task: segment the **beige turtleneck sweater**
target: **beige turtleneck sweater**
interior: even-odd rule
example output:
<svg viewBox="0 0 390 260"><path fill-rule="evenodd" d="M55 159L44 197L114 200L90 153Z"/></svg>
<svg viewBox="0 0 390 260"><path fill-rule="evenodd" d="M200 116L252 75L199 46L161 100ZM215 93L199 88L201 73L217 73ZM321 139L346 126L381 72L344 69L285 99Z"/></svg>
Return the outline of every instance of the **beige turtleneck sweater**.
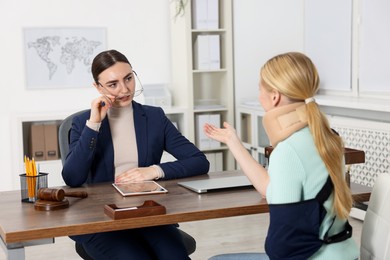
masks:
<svg viewBox="0 0 390 260"><path fill-rule="evenodd" d="M135 133L133 113L133 109L131 105L124 107L111 107L108 111L108 119L109 121L114 150L114 155L115 177L127 170L138 167L138 156L136 138Z"/></svg>
<svg viewBox="0 0 390 260"><path fill-rule="evenodd" d="M135 130L134 124L133 109L131 105L126 107L111 107L107 114L110 126L111 134L113 143L114 153L114 157L115 177L124 172L130 169L138 167L138 154ZM87 120L86 125L93 130L99 131L101 123L93 123ZM157 172L157 178L155 179L163 178L165 174L161 168L156 165L151 165Z"/></svg>

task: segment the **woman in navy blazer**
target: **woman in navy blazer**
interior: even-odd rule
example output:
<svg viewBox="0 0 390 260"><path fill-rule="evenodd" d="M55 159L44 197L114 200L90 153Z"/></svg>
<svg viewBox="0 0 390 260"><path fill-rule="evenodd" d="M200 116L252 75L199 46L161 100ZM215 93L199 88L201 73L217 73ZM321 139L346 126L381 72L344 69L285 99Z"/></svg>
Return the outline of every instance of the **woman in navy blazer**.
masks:
<svg viewBox="0 0 390 260"><path fill-rule="evenodd" d="M94 85L101 95L92 101L91 110L73 118L70 138L69 153L66 158L62 173L63 178L67 185L74 187L80 186L85 183L141 181L159 179L172 179L193 176L207 173L209 169L209 163L203 153L193 144L181 134L166 116L161 108L143 105L136 102L132 99L141 90L136 90L135 81L136 75L126 57L118 51L112 50L100 53L96 56L92 64L92 72L94 79ZM89 255L94 259L189 259L181 238L180 234L174 225L161 226L84 235L71 237L76 241L81 243ZM160 163L163 151L167 151L177 159L177 161ZM112 135L113 131L117 136Z"/></svg>
<svg viewBox="0 0 390 260"><path fill-rule="evenodd" d="M134 124L135 128L138 152L139 167L147 167L154 164L158 164L165 173L164 179L170 179L187 177L207 173L209 164L204 154L183 136L165 115L162 108L142 105L132 100L132 105L134 113ZM72 128L70 134L70 140L69 153L66 160L62 174L67 185L74 187L87 183L105 182L114 181L114 153L109 122L106 117L102 122L99 132L93 130L87 127L85 122L90 118L90 111L73 118ZM177 161L163 163L159 163L164 150L168 152L178 159Z"/></svg>

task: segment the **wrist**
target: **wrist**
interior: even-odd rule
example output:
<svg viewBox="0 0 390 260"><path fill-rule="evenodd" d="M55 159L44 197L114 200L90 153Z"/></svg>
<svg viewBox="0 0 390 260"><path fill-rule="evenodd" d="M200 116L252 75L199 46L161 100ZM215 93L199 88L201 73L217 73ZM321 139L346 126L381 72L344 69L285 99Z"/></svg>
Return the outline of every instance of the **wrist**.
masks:
<svg viewBox="0 0 390 260"><path fill-rule="evenodd" d="M231 135L233 136L229 136L231 137L227 139L226 144L229 147L234 146L240 143L241 143L241 142L237 135Z"/></svg>
<svg viewBox="0 0 390 260"><path fill-rule="evenodd" d="M156 165L152 165L151 167L155 170L155 176L154 180L158 180L159 179L164 178L164 173L162 169L160 169L162 168Z"/></svg>
<svg viewBox="0 0 390 260"><path fill-rule="evenodd" d="M93 130L98 132L100 128L101 124L101 122L95 122L90 120L92 119L86 121L86 126Z"/></svg>

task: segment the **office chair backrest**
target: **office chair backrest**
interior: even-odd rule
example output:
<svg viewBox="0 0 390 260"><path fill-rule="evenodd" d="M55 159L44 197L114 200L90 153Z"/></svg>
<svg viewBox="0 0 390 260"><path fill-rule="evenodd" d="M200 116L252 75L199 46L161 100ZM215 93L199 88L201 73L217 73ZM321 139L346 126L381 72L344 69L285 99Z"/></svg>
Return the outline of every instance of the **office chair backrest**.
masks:
<svg viewBox="0 0 390 260"><path fill-rule="evenodd" d="M361 238L360 257L361 260L377 260L390 259L390 208L389 204L390 198L390 173L383 173L377 178L371 195L364 221Z"/></svg>
<svg viewBox="0 0 390 260"><path fill-rule="evenodd" d="M62 122L59 127L59 131L58 136L59 146L62 164L63 166L67 155L69 151L69 137L70 131L72 124L73 117L83 113L87 111L89 109L87 109L75 113L65 118Z"/></svg>

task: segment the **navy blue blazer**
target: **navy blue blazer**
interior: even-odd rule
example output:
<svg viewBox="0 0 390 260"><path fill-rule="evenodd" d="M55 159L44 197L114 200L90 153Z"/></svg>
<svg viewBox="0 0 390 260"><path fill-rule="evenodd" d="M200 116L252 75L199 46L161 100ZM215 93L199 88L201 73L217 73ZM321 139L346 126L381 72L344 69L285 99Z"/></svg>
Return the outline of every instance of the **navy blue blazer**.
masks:
<svg viewBox="0 0 390 260"><path fill-rule="evenodd" d="M207 173L209 169L209 163L205 156L196 146L183 136L166 116L161 108L152 106L142 105L134 101L132 103L133 109L136 139L138 152L138 161L139 167L147 167L155 164L161 167L165 175L164 179L170 179L188 177ZM86 126L86 122L90 116L90 110L78 116L74 117L70 134L69 152L66 159L62 172L63 178L66 184L72 187L82 186L85 183L114 182L114 152L110 129L109 122L107 117L103 120L99 131L95 131ZM164 150L174 156L178 160L159 164Z"/></svg>

